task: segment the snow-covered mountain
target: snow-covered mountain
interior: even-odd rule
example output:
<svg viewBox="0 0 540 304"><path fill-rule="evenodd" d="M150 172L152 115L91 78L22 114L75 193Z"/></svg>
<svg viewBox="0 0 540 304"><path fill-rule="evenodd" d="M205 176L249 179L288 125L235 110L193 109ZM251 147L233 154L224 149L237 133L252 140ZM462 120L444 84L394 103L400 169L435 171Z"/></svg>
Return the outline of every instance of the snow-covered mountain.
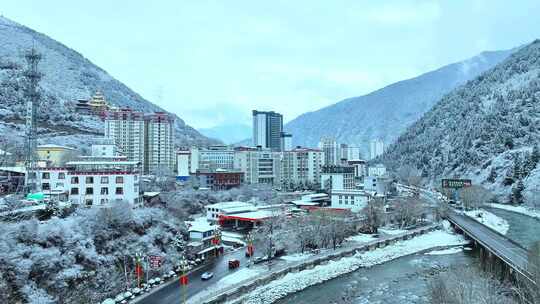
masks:
<svg viewBox="0 0 540 304"><path fill-rule="evenodd" d="M243 124L224 124L209 128L202 128L198 129L199 132L208 137L218 139L222 141L227 144L233 144L251 136L252 134L252 130L250 126Z"/></svg>
<svg viewBox="0 0 540 304"><path fill-rule="evenodd" d="M426 73L414 78L395 83L363 96L346 99L335 104L316 111L303 114L291 121L285 126L285 130L293 134L293 141L295 145L310 146L316 146L322 136L335 136L340 142L363 146L366 150L370 139L381 138L388 144L394 141L405 129L419 118L427 111L446 93L469 80L474 78L503 60L513 51L511 49L506 51L483 52L479 55L464 61L448 65L434 71Z"/></svg>
<svg viewBox="0 0 540 304"><path fill-rule="evenodd" d="M22 140L21 136L24 132L24 103L21 74L24 67L23 52L33 46L42 54L43 58L39 65L39 69L44 75L40 83L42 98L39 110L40 116L39 126L40 142L83 144L87 144L90 139L103 133L103 123L96 117L78 115L74 110L76 99L88 99L98 90L102 91L110 104L120 107L127 107L144 112L163 111L163 109L146 100L75 51L41 33L0 16L0 134L13 134L7 139L14 140ZM176 116L176 144L199 142L213 142L189 126L181 119Z"/></svg>
<svg viewBox="0 0 540 304"><path fill-rule="evenodd" d="M407 129L380 159L392 168L397 168L403 164L410 164L422 170L422 175L429 180L438 182L438 178L458 176L471 178L475 184L482 184L497 193L503 202L512 199L515 203L522 196L531 199L536 197L540 179L540 168L536 167L540 159L540 153L538 149L540 141L540 39L531 44L519 49L500 64L443 97L429 112Z"/></svg>

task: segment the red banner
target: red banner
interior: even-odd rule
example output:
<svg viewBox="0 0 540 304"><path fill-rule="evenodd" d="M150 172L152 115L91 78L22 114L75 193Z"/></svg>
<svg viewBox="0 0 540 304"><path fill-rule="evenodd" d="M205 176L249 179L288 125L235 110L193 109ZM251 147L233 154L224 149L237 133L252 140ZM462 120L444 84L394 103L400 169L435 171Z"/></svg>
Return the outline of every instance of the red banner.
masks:
<svg viewBox="0 0 540 304"><path fill-rule="evenodd" d="M188 285L188 277L187 275L184 275L180 276L179 281L180 279L180 285Z"/></svg>
<svg viewBox="0 0 540 304"><path fill-rule="evenodd" d="M253 247L252 245L248 245L248 253L251 257L253 255L254 251Z"/></svg>

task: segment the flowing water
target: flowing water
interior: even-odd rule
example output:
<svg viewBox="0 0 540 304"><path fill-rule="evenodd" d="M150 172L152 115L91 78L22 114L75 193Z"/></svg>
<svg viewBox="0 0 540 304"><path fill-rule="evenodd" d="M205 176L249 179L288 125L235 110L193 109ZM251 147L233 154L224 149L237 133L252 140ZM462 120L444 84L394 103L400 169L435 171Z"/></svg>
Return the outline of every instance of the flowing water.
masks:
<svg viewBox="0 0 540 304"><path fill-rule="evenodd" d="M434 255L418 254L405 257L380 265L369 268L363 268L351 273L329 281L319 285L313 286L279 301L276 303L283 304L324 304L337 303L346 290L354 289L356 298L354 303L361 304L391 304L428 303L426 296L427 279L449 267L478 265L477 251L463 251L457 253L445 255ZM540 221L526 216L499 209L490 209L489 211L507 220L511 227L506 235L527 248L534 242L540 240Z"/></svg>

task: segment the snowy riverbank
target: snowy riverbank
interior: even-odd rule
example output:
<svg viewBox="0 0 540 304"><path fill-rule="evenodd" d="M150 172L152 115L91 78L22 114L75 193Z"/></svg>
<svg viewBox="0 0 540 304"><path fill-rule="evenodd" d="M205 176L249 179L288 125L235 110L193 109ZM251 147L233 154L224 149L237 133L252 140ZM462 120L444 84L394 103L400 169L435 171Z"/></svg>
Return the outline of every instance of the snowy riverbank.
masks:
<svg viewBox="0 0 540 304"><path fill-rule="evenodd" d="M479 222L500 233L504 235L508 232L509 228L509 224L506 220L495 215L494 214L484 210L474 210L465 212L465 214Z"/></svg>
<svg viewBox="0 0 540 304"><path fill-rule="evenodd" d="M271 303L290 294L350 272L354 271L362 267L370 267L375 265L384 263L397 258L439 247L446 246L457 246L466 244L467 242L462 236L441 230L437 230L405 241L401 241L389 246L362 253L357 254L351 257L345 257L336 261L332 261L325 265L320 265L313 268L296 273L290 273L282 278L260 287L240 298L231 303L253 303L262 304Z"/></svg>
<svg viewBox="0 0 540 304"><path fill-rule="evenodd" d="M522 206L516 206L500 204L488 204L489 207L506 210L507 211L518 213L524 215L535 218L540 220L540 210L536 210L528 207Z"/></svg>

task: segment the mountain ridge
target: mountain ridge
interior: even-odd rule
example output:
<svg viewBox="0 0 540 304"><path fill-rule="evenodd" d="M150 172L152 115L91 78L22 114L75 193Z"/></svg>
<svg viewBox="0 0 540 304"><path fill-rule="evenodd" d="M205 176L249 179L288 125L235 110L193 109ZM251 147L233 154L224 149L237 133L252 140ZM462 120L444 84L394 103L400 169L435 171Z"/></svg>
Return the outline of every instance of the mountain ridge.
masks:
<svg viewBox="0 0 540 304"><path fill-rule="evenodd" d="M385 163L392 169L397 169L402 164L409 164L421 170L425 180L433 182L446 177L464 177L472 179L475 184L480 184L491 190L504 202L518 203L531 198L531 191L540 185L540 169L537 165L540 160L539 144L540 140L540 128L536 127L540 120L540 40L536 40L532 43L521 48L492 69L485 72L444 96L435 106L407 129L379 160Z"/></svg>
<svg viewBox="0 0 540 304"><path fill-rule="evenodd" d="M0 15L0 131L22 134L25 127L18 122L24 117L24 100L22 89L22 71L24 64L22 57L22 52L34 46L43 56L38 68L44 74L39 86L42 96L40 103L40 119L38 123L38 131L41 135L40 142L62 143L67 141L73 145L87 145L93 136L87 135L87 133L99 134L103 132L103 124L98 117L82 116L75 112L75 102L79 99L88 99L98 90L102 92L110 104L120 107L126 107L142 112L167 111L145 99L86 58L82 54L55 40L50 37ZM193 143L212 143L217 142L203 136L174 113L170 113L175 117L176 144L181 145Z"/></svg>
<svg viewBox="0 0 540 304"><path fill-rule="evenodd" d="M424 113L429 110L434 103L446 93L492 67L512 53L515 49L500 51L486 51L466 60L446 65L437 69L420 75L416 77L396 82L362 96L348 98L331 105L315 111L305 113L290 121L285 127L286 131L293 134L294 145L315 146L321 137L329 135L335 136L341 142L363 146L366 154L369 140L381 137L387 144L393 142L404 130ZM354 118L354 123L350 122Z"/></svg>

